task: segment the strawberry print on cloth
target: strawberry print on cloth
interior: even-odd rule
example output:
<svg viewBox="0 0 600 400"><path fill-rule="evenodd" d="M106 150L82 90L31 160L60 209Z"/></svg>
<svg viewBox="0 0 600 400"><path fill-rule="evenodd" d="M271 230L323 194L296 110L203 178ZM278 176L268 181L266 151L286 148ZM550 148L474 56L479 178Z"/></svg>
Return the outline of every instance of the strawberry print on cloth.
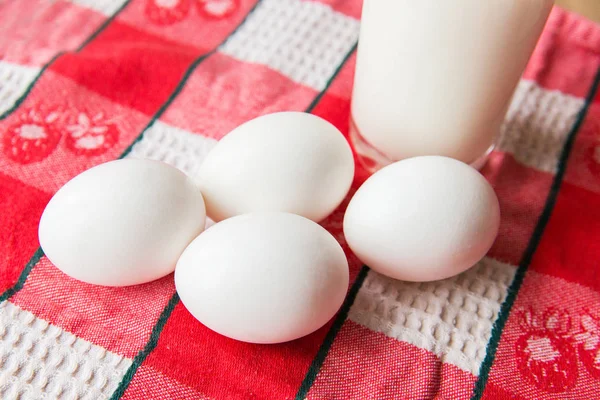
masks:
<svg viewBox="0 0 600 400"><path fill-rule="evenodd" d="M228 17L236 12L240 5L240 0L147 0L145 11L147 18L156 25L171 25L183 20L188 16L191 6L191 2L195 1L200 15L208 19L220 19Z"/></svg>
<svg viewBox="0 0 600 400"><path fill-rule="evenodd" d="M579 377L587 371L592 378L600 381L600 318L585 310L580 313L579 323L565 312L560 312L550 307L542 314L536 314L531 310L519 310L518 315L520 328L523 333L517 341L515 346L518 369L523 377L537 388L549 393L562 393L574 388Z"/></svg>
<svg viewBox="0 0 600 400"><path fill-rule="evenodd" d="M578 349L580 361L581 361L591 376L596 379L600 379L600 319L588 313L583 315L581 318L581 326L582 332L576 336L579 343Z"/></svg>
<svg viewBox="0 0 600 400"><path fill-rule="evenodd" d="M77 155L92 156L96 156L104 153L111 148L117 143L119 136L119 131L115 123L105 118L105 114L101 112L91 116L84 112L78 112L75 117L73 123L66 126L67 135L66 140L66 148L73 153Z"/></svg>
<svg viewBox="0 0 600 400"><path fill-rule="evenodd" d="M517 363L522 376L540 389L550 392L562 392L574 386L578 376L577 356L575 349L568 335L571 327L571 321L568 315L549 308L542 316L536 315L531 310L521 311L519 317L520 327L524 333L516 342Z"/></svg>
<svg viewBox="0 0 600 400"><path fill-rule="evenodd" d="M200 14L207 18L216 19L224 18L229 16L233 14L239 7L239 0L196 0L198 8Z"/></svg>
<svg viewBox="0 0 600 400"><path fill-rule="evenodd" d="M185 19L190 10L191 0L147 0L145 11L146 15L150 21L158 25L170 25Z"/></svg>
<svg viewBox="0 0 600 400"><path fill-rule="evenodd" d="M10 125L4 129L0 128L0 133L2 136L2 143L3 151L8 158L15 162L22 164L27 164L41 161L51 154L60 142L62 131L59 122L59 113L53 110L45 110L43 107L38 106L24 110L20 115L16 123Z"/></svg>

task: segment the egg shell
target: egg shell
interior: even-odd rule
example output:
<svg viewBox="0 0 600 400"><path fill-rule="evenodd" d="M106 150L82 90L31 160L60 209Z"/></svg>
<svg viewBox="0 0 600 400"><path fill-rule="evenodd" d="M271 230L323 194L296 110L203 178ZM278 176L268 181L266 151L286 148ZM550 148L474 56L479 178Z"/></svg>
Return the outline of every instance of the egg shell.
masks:
<svg viewBox="0 0 600 400"><path fill-rule="evenodd" d="M203 230L205 222L205 207L200 191L196 184L180 171L164 163L147 160L126 159L105 163L87 170L66 183L52 198L43 212L39 226L39 240L44 253L54 265L71 277L92 284L111 286L123 286L143 283L157 279L173 271L178 258L189 243Z"/></svg>
<svg viewBox="0 0 600 400"><path fill-rule="evenodd" d="M288 212L304 216L314 221L320 221L329 215L341 202L348 192L354 176L354 162L350 146L338 129L322 118L304 112L279 112L258 117L239 126L223 138L209 154L200 169L198 178L206 204L208 216L217 221L244 213L260 211L277 211Z"/></svg>
<svg viewBox="0 0 600 400"><path fill-rule="evenodd" d="M497 235L500 219L499 203L492 187L478 171L460 161L440 156L424 156L407 159L387 166L370 177L358 190L350 201L343 222L345 237L353 252L369 267L389 277L409 281L427 281L443 279L465 271L481 259L491 247Z"/></svg>
<svg viewBox="0 0 600 400"><path fill-rule="evenodd" d="M278 212L259 212L234 217L214 225L193 241L183 253L177 265L175 273L175 284L182 302L195 318L212 330L234 339L254 343L275 343L289 341L306 335L318 329L331 319L343 302L348 286L349 275L347 259L338 242L321 226L301 216Z"/></svg>

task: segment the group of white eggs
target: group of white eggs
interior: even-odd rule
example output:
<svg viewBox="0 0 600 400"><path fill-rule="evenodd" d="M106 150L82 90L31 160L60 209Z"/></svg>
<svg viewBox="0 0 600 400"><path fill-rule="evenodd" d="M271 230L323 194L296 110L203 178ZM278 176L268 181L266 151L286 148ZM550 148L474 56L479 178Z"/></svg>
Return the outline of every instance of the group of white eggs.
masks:
<svg viewBox="0 0 600 400"><path fill-rule="evenodd" d="M175 271L175 286L184 305L202 324L228 337L252 343L276 343L295 339L319 329L337 312L347 292L349 277L347 257L336 239L317 223L327 217L348 194L354 175L354 156L345 138L333 125L314 115L294 111L266 115L244 123L222 139L206 158L197 176L191 177L166 164L150 160L128 159L109 162L87 170L64 185L49 202L39 224L39 240L45 254L59 269L76 279L96 285L121 286L145 283ZM346 211L343 226L346 241L357 257L372 269L396 279L422 281L442 279L467 270L486 254L496 237L500 218L498 201L491 186L476 170L461 162L446 157L426 156L399 161L375 173L356 191ZM218 223L204 231L207 215Z"/></svg>

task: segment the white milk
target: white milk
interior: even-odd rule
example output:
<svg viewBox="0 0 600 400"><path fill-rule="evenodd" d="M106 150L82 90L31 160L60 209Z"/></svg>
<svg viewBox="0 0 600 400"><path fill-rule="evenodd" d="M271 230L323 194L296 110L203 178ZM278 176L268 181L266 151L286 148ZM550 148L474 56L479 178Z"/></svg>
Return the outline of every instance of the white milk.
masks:
<svg viewBox="0 0 600 400"><path fill-rule="evenodd" d="M353 140L359 152L377 160L368 144L377 149L383 159L378 160L379 164L421 155L446 155L471 164L493 145L514 90L539 37L553 4L552 0L365 0L364 4L352 104Z"/></svg>

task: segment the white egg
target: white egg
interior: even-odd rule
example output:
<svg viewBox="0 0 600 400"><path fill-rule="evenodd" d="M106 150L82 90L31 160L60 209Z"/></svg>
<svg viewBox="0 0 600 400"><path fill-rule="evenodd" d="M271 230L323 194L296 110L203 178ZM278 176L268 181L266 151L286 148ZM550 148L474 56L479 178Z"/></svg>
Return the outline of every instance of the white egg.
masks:
<svg viewBox="0 0 600 400"><path fill-rule="evenodd" d="M341 306L347 290L349 277L348 264L344 253L338 242L321 226L301 216L278 212L259 212L234 217L214 225L193 241L183 253L175 269L175 284L182 302L195 318L212 330L234 339L254 343L275 343L293 340L313 332L325 324Z"/></svg>
<svg viewBox="0 0 600 400"><path fill-rule="evenodd" d="M352 151L348 143L338 129L328 122L311 114L299 112L280 112L259 117L241 125L225 136L209 154L200 169L198 178L206 204L208 216L217 221L248 212L265 211L278 211L294 213L316 221L324 219L339 205L346 195L353 180L354 166Z"/></svg>
<svg viewBox="0 0 600 400"><path fill-rule="evenodd" d="M205 222L205 207L200 191L196 184L180 171L168 165L157 161L127 159L105 163L87 170L66 183L52 198L43 213L39 227L39 241L46 256L62 271L75 279L94 284L110 286L123 286L142 283L157 279L173 271L178 258L189 243L203 230Z"/></svg>
<svg viewBox="0 0 600 400"><path fill-rule="evenodd" d="M493 189L481 174L470 166L450 158L435 156L425 156L407 159L387 166L370 177L359 189L349 203L344 220L344 233L349 246L364 263L376 271L393 278L409 281L427 281L443 279L460 273L471 267L485 255L492 245L498 232L500 217L499 203Z"/></svg>

